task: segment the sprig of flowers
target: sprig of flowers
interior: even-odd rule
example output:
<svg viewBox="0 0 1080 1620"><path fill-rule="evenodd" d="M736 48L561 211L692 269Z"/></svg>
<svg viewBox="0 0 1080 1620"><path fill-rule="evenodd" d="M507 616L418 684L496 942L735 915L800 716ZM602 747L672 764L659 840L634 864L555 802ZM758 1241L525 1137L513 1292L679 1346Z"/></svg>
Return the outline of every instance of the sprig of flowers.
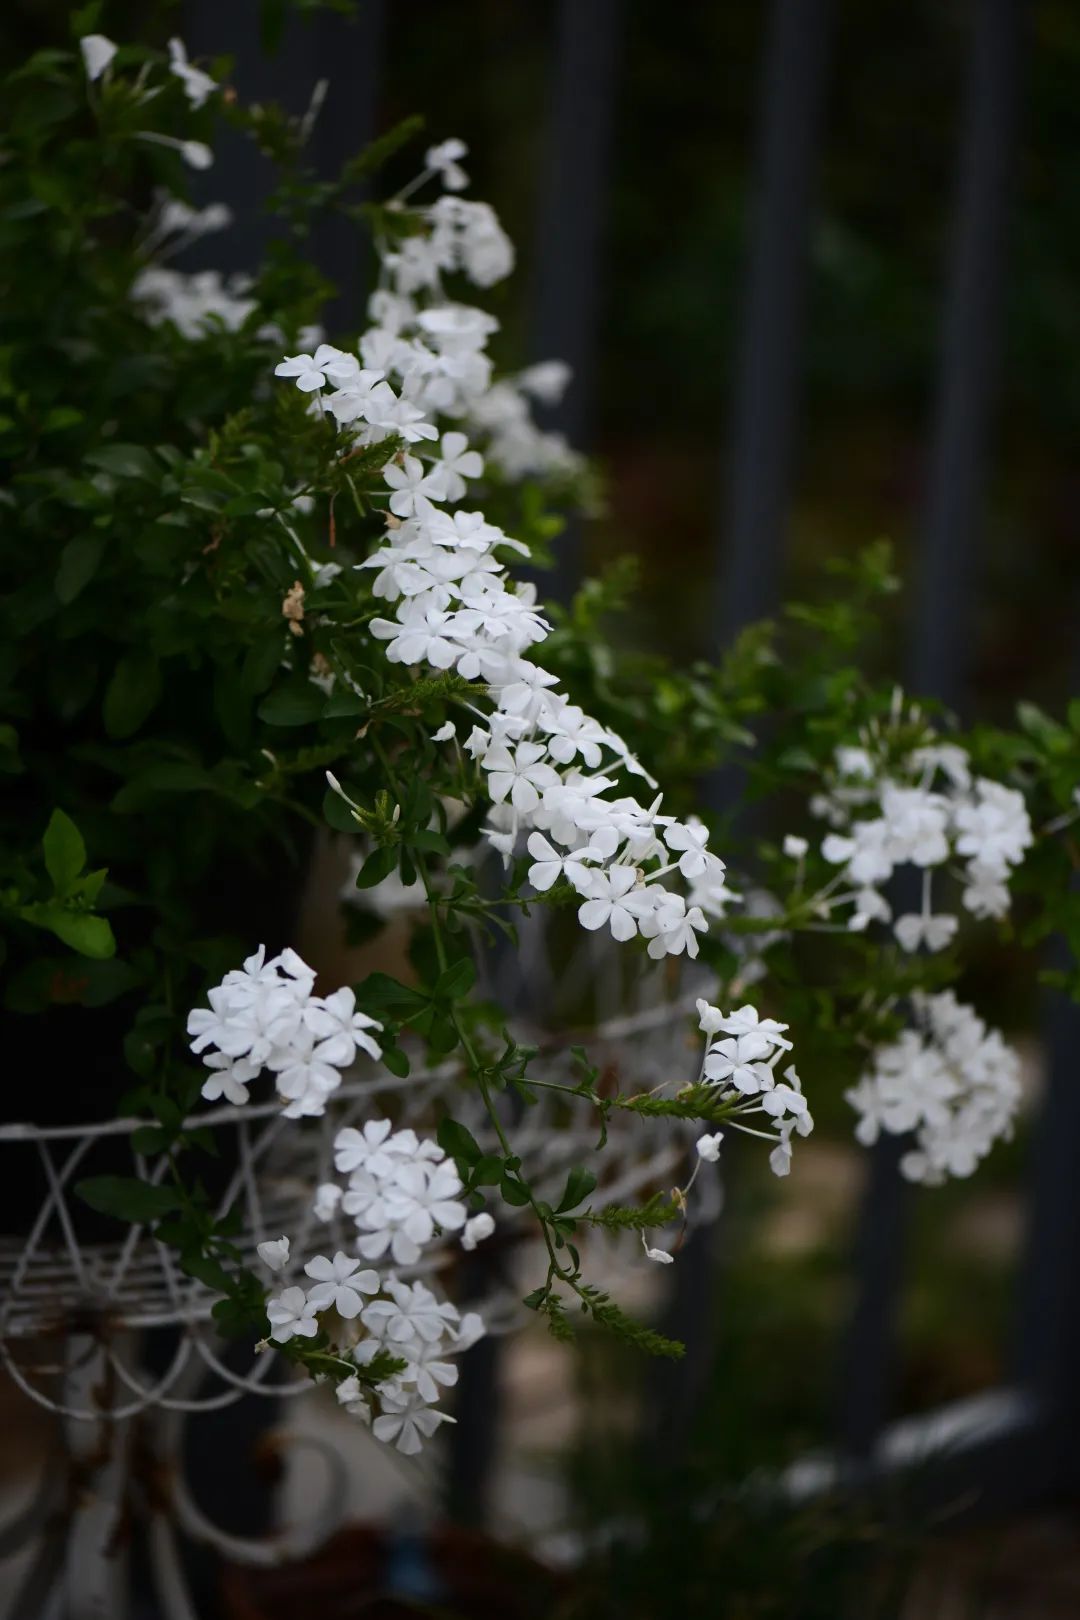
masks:
<svg viewBox="0 0 1080 1620"><path fill-rule="evenodd" d="M855 1137L865 1145L873 1145L881 1132L898 1135L914 1134L915 1146L901 1158L901 1172L911 1180L939 1186L949 1177L969 1177L997 1140L1010 1139L1021 1096L1019 1059L997 1031L989 1029L970 1007L960 1004L951 990L934 995L916 993L912 998L914 1025L893 1042L875 1050L869 1072L844 1096L859 1116Z"/></svg>
<svg viewBox="0 0 1080 1620"><path fill-rule="evenodd" d="M932 874L945 871L960 880L962 906L975 917L1001 919L1010 910L1009 879L1034 840L1024 795L996 781L973 775L966 748L932 739L932 734L896 755L895 735L919 722L917 713L906 713L901 694L896 693L887 726L868 728L862 741L836 748L833 768L810 807L833 828L820 845L823 858L840 868L849 889L830 897L828 910L851 905L848 928L860 932L876 921L892 922L891 906L882 891L898 869L910 865L922 873L921 910L904 913L893 921L893 933L905 951L940 950L950 943L959 925L956 914L933 909Z"/></svg>

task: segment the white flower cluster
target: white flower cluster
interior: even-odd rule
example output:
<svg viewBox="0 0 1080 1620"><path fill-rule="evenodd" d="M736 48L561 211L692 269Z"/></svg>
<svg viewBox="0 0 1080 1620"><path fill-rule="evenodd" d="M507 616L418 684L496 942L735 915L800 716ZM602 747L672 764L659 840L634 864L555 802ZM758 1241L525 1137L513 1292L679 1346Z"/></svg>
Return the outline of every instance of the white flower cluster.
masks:
<svg viewBox="0 0 1080 1620"><path fill-rule="evenodd" d="M262 946L237 970L230 971L208 994L209 1007L192 1009L186 1022L194 1054L217 1048L202 1059L212 1073L201 1089L204 1099L243 1105L249 1100L248 1088L265 1068L274 1074L277 1093L285 1101L284 1116L293 1118L323 1114L328 1098L341 1084L341 1071L354 1063L358 1050L378 1059L382 1051L370 1032L382 1026L356 1008L354 992L346 986L326 997L314 995L314 973L291 948L268 961Z"/></svg>
<svg viewBox="0 0 1080 1620"><path fill-rule="evenodd" d="M827 791L813 799L811 808L834 828L820 846L826 860L840 867L850 891L829 898L827 909L850 903L853 908L847 927L858 932L874 921L892 922L892 909L881 891L897 869L909 864L923 872L921 910L898 916L893 923L894 936L906 951L944 949L958 930L957 915L932 909L932 873L944 869L961 880L961 903L975 918L1002 918L1009 909L1008 879L1032 842L1032 829L1022 794L989 779L972 776L968 754L960 745L929 743L913 748L899 763L887 760L886 739L878 734L864 745L837 748ZM899 702L894 703L894 719L900 716Z"/></svg>
<svg viewBox="0 0 1080 1620"><path fill-rule="evenodd" d="M275 368L336 419L351 446L399 436L411 448L388 461L383 474L389 490L386 543L360 566L376 570L373 594L395 605L394 617L373 619L370 632L385 643L390 662L449 670L483 684L494 710L481 710L463 747L484 771L493 808L486 836L507 860L522 837L532 858L530 880L542 891L562 876L581 894L579 920L589 930L608 928L618 941L642 935L652 956L698 952L697 936L730 900L723 862L708 851L704 826L660 814L660 796L647 805L618 790L624 771L651 781L622 739L582 711L528 654L550 631L531 586L512 582L499 556L527 550L475 510L452 509L491 461L505 474L547 469L561 450L531 424L525 394L549 395L562 379L557 367L537 367L513 383L494 383L485 344L498 323L485 311L444 297L441 276L457 270L484 287L508 272L513 259L489 208L446 195L422 214L428 228L381 252L384 284L370 302L375 325L361 338L358 357L324 344L311 353L288 357ZM429 152L429 171L441 174L465 152L459 142ZM441 432L439 416L485 433L483 457L458 427ZM450 724L438 740L456 737Z"/></svg>
<svg viewBox="0 0 1080 1620"><path fill-rule="evenodd" d="M250 278L236 273L226 279L216 270L187 273L154 264L141 271L132 284L131 297L142 309L148 324L155 326L167 321L175 325L184 337L193 340L203 337L219 323L229 331L237 331L257 306L256 300L243 296L251 287Z"/></svg>
<svg viewBox="0 0 1080 1620"><path fill-rule="evenodd" d="M267 1302L273 1341L315 1337L322 1326L329 1333L340 1356L364 1369L381 1350L407 1362L404 1370L379 1384L376 1395L380 1410L372 1426L377 1437L413 1454L448 1416L434 1407L442 1389L456 1384L457 1370L448 1357L465 1350L485 1332L477 1312L462 1313L420 1281L403 1281L392 1270L384 1276L363 1261L390 1261L395 1267L416 1265L425 1249L448 1234L460 1233L463 1247L472 1248L495 1229L493 1219L485 1212L468 1219L457 1170L439 1145L407 1129L394 1131L388 1119L339 1130L334 1141L335 1165L346 1184L326 1183L315 1194L316 1217L328 1222L339 1209L357 1224L356 1252L314 1256L303 1268L312 1286L289 1285ZM337 1398L349 1411L371 1422L372 1398L354 1374L338 1385ZM259 1245L260 1258L276 1272L289 1262L288 1238Z"/></svg>
<svg viewBox="0 0 1080 1620"><path fill-rule="evenodd" d="M805 1138L813 1131L813 1121L795 1066L789 1062L780 1081L776 1080L776 1068L793 1046L785 1034L789 1026L768 1018L761 1018L753 1005L747 1004L727 1014L700 998L697 1002L699 1026L707 1038L699 1082L716 1088L733 1107L725 1122L733 1128L774 1142L769 1163L775 1175L785 1176L790 1172L793 1133ZM698 1157L714 1163L719 1154L719 1134L698 1140ZM760 1116L752 1127L745 1122L748 1116Z"/></svg>
<svg viewBox="0 0 1080 1620"><path fill-rule="evenodd" d="M915 1147L901 1158L901 1172L911 1180L938 1186L950 1176L969 1177L997 1140L1009 1137L1021 1097L1019 1058L997 1031L989 1029L970 1007L958 1003L951 990L933 995L919 993L912 997L916 1024L894 1042L875 1051L871 1070L844 1096L860 1116L855 1135L863 1145L873 1145L882 1131L892 1134L915 1133Z"/></svg>
<svg viewBox="0 0 1080 1620"><path fill-rule="evenodd" d="M421 1281L405 1282L391 1274L385 1278L340 1250L332 1257L316 1254L303 1268L312 1285L291 1284L268 1298L266 1308L271 1340L282 1345L295 1338L313 1338L324 1329L339 1359L354 1364L359 1372L346 1375L336 1386L337 1400L349 1413L372 1425L374 1436L408 1454L416 1454L442 1423L455 1420L435 1406L443 1390L455 1386L459 1370L450 1358L465 1351L485 1334L484 1323L477 1312L461 1313L451 1302L440 1298ZM370 1366L380 1351L406 1363L403 1369L371 1388L362 1384L359 1374ZM289 1262L289 1239L284 1238L258 1245L260 1256L271 1270L279 1271Z"/></svg>
<svg viewBox="0 0 1080 1620"><path fill-rule="evenodd" d="M367 1121L362 1130L347 1126L337 1133L334 1144L335 1165L345 1184L325 1183L317 1190L314 1209L318 1219L329 1220L338 1208L355 1222L357 1230L356 1251L367 1260L380 1260L389 1255L395 1265L412 1266L420 1259L422 1250L443 1234L461 1232L463 1245L470 1248L494 1229L491 1217L485 1214L468 1219L465 1205L458 1200L463 1187L454 1164L436 1142L419 1138L412 1129L392 1130L389 1120Z"/></svg>

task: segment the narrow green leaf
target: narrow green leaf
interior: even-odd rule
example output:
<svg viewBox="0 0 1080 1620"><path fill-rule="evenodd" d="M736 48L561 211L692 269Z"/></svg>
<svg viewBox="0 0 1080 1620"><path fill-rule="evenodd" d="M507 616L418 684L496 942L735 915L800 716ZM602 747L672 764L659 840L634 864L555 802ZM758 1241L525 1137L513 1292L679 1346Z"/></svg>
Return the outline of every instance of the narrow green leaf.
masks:
<svg viewBox="0 0 1080 1620"><path fill-rule="evenodd" d="M74 601L93 577L98 568L104 551L105 541L101 536L82 536L69 541L61 552L54 582L55 593L59 601L66 606Z"/></svg>
<svg viewBox="0 0 1080 1620"><path fill-rule="evenodd" d="M439 1124L437 1131L437 1139L440 1146L453 1158L468 1165L474 1165L482 1159L482 1151L475 1139L466 1127L450 1117L446 1117Z"/></svg>
<svg viewBox="0 0 1080 1620"><path fill-rule="evenodd" d="M62 896L68 894L86 865L86 850L84 841L73 821L58 807L52 814L42 841L46 868L56 893Z"/></svg>
<svg viewBox="0 0 1080 1620"><path fill-rule="evenodd" d="M106 690L103 702L103 718L106 732L111 738L122 739L134 735L155 707L161 695L162 683L159 662L153 654L139 649L125 655L118 662Z"/></svg>

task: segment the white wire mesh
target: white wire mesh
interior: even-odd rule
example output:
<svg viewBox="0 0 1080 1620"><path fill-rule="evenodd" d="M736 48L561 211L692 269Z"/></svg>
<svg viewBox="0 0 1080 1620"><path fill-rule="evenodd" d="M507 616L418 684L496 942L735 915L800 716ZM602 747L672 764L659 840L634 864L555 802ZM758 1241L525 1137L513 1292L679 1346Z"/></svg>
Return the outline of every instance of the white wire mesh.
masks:
<svg viewBox="0 0 1080 1620"><path fill-rule="evenodd" d="M210 1315L218 1295L182 1270L176 1254L146 1226L118 1227L116 1240L86 1242L81 1235L85 1210L74 1190L97 1146L108 1140L122 1172L160 1183L169 1169L164 1158L148 1162L135 1148L133 1134L146 1120L116 1120L101 1124L48 1128L17 1124L0 1127L0 1174L13 1174L15 1154L35 1155L47 1190L25 1238L0 1237L0 1362L33 1400L71 1417L123 1419L155 1406L188 1412L214 1410L248 1393L285 1394L307 1382L281 1383L272 1354L257 1355L245 1373L225 1363ZM489 1152L497 1146L478 1096L460 1083L460 1068L452 1062L398 1079L376 1065L358 1068L334 1096L324 1118L301 1122L283 1119L278 1101L207 1109L187 1122L214 1133L229 1173L215 1201L219 1214L238 1209L240 1225L231 1240L251 1264L259 1241L288 1234L292 1240L292 1275L311 1253L350 1245L348 1220L316 1221L311 1204L315 1186L333 1177L333 1137L343 1126L385 1114L401 1125L432 1133L452 1090L452 1112ZM625 1089L645 1090L685 1075L687 1018L694 998L684 996L599 1025L588 1037L590 1056ZM688 1132L678 1123L613 1111L593 1207L598 1210L672 1183L685 1159ZM592 1160L597 1131L595 1110L541 1089L538 1103L523 1110L511 1129L525 1175L543 1197L557 1197L569 1166ZM110 1374L86 1405L71 1404L68 1351L73 1337L104 1350ZM138 1365L139 1338L147 1329L179 1328L169 1366L151 1377ZM541 1078L573 1080L568 1042L549 1046L534 1062ZM502 1233L523 1225L527 1215L499 1203L495 1212ZM454 1252L450 1244L428 1252L418 1271L449 1266ZM707 1184L694 1202L698 1219L712 1216ZM203 1365L198 1394L191 1394L193 1362Z"/></svg>

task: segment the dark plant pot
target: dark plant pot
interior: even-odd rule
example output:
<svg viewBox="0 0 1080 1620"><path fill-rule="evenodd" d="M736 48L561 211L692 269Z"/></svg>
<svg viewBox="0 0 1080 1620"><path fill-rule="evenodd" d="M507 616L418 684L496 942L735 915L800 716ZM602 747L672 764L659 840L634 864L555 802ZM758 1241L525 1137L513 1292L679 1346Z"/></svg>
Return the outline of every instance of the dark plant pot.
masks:
<svg viewBox="0 0 1080 1620"><path fill-rule="evenodd" d="M297 1616L318 1615L321 1620L405 1620L437 1616L439 1620L547 1620L565 1589L564 1579L523 1551L506 1546L478 1532L443 1524L423 1538L365 1525L346 1526L310 1559L278 1569L258 1569L227 1565L221 1582L226 1620L297 1620Z"/></svg>

